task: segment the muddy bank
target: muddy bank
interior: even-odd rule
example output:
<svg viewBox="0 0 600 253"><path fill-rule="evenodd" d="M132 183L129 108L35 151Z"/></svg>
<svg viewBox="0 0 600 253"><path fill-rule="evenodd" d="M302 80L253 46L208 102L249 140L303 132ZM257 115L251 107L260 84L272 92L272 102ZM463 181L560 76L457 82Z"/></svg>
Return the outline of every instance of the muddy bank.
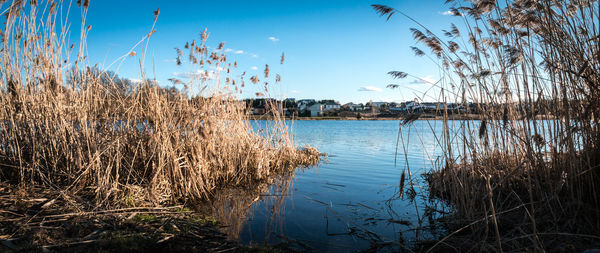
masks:
<svg viewBox="0 0 600 253"><path fill-rule="evenodd" d="M77 200L47 189L37 188L18 188L2 183L0 187L0 252L284 252L295 251L299 249L290 243L283 243L278 245L250 247L240 245L222 232L228 229L211 215L209 204L204 204L194 211L181 205L164 207L136 207L98 210L81 199Z"/></svg>

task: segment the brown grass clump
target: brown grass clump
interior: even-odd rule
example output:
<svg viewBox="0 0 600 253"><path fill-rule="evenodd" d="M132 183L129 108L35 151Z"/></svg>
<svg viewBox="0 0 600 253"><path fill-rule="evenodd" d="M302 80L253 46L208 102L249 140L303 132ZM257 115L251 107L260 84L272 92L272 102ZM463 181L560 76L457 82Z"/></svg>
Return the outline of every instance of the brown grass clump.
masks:
<svg viewBox="0 0 600 253"><path fill-rule="evenodd" d="M455 212L448 224L455 231L428 250L450 245L456 250L495 251L555 250L574 251L599 246L600 214L600 118L600 88L600 61L598 5L595 1L470 1L450 1L451 12L460 19L461 25L453 25L440 37L423 27L411 30L416 39L431 51L435 63L442 72L442 79L433 86L439 93L438 100L445 102L453 102L461 106L460 111L465 114L477 112L482 120L448 121L449 110L440 109L440 113L445 117L442 134L435 137L444 154L427 178L432 196L448 202ZM392 8L373 6L382 15L405 14ZM396 71L391 74L399 78L406 77L405 73ZM420 56L425 50L413 50Z"/></svg>
<svg viewBox="0 0 600 253"><path fill-rule="evenodd" d="M11 1L0 4L7 20L1 31L3 36L0 55L0 180L25 188L34 185L46 187L60 193L59 197L82 209L198 202L212 197L215 190L221 186L249 185L277 174L293 170L298 166L307 166L320 160L318 152L311 148L299 149L295 147L285 126L281 123L259 135L247 121L245 105L236 99L236 92L240 91L244 81L232 82L234 66L228 63L222 46L213 51L206 44L209 35L204 31L200 41L186 44L187 55L180 49L176 50L178 64L189 64L192 69L189 80L172 79L173 83L181 88L162 88L142 74L143 82L132 83L86 64L85 38L89 28L82 29L82 39L75 60L69 58L76 46L66 44L67 26L56 27L65 3L50 1ZM89 2L84 0L82 7L84 21ZM123 57L135 57L136 53L132 50ZM155 31L151 30L144 40L148 40ZM159 11L154 12L156 22Z"/></svg>

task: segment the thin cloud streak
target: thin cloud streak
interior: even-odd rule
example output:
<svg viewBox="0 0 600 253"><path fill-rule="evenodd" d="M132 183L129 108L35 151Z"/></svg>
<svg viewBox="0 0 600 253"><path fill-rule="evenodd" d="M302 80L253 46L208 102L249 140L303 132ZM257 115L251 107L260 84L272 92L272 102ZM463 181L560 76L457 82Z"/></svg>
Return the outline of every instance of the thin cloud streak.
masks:
<svg viewBox="0 0 600 253"><path fill-rule="evenodd" d="M409 84L434 84L438 81L434 80L431 76L425 76L427 77L423 77L412 80L414 81L409 82Z"/></svg>
<svg viewBox="0 0 600 253"><path fill-rule="evenodd" d="M382 90L383 89L371 86L363 86L358 89L358 91L365 92L381 92Z"/></svg>
<svg viewBox="0 0 600 253"><path fill-rule="evenodd" d="M210 79L208 80L214 79L216 72L212 70L210 71L204 71L198 70L195 72L176 72L172 73L172 75L179 78L188 79L196 79L205 78Z"/></svg>

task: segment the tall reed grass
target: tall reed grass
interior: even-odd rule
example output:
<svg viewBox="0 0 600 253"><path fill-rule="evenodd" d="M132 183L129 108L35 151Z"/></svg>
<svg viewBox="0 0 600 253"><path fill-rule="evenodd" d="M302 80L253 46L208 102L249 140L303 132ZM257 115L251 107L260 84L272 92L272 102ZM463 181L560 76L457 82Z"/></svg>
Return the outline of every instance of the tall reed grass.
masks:
<svg viewBox="0 0 600 253"><path fill-rule="evenodd" d="M600 118L600 38L600 2L584 0L513 0L505 1L483 0L467 1L447 0L451 12L459 22L452 25L440 35L435 34L401 11L382 5L372 5L376 11L389 19L394 14L405 15L419 26L410 30L414 37L426 50L416 47L411 47L417 56L429 55L441 72L442 79L435 85L443 102L455 102L479 112L481 120L448 121L449 112L446 107L438 110L445 116L443 134L437 137L437 143L445 155L426 178L432 197L445 200L453 207L454 215L449 223L454 232L434 245L433 250L452 243L455 250L492 251L512 251L583 250L587 247L598 247L600 224ZM393 70L392 75L397 78L407 77L407 73Z"/></svg>
<svg viewBox="0 0 600 253"><path fill-rule="evenodd" d="M2 39L0 51L0 179L25 188L31 185L41 185L57 191L60 197L81 208L107 208L126 205L157 205L173 203L195 203L212 197L218 187L253 184L281 172L288 172L299 166L312 164L318 161L320 154L313 148L297 149L282 121L264 135L255 131L246 117L246 105L238 101L236 95L243 85L243 80L234 80L235 64L228 63L222 44L211 50L207 45L208 34L204 32L199 40L186 44L184 50L177 49L177 63L187 62L195 74L188 80L171 79L181 89L161 87L142 72L142 81L132 85L110 73L92 67L87 63L86 38L91 28L83 22L79 45L69 45L67 20L63 19L65 13L80 8L84 22L90 2L78 2L78 7L70 6L67 2L48 0L32 1L16 1L1 1L0 9L5 23L1 30ZM140 43L146 42L155 33L152 29ZM136 56L135 51L130 51L122 59ZM79 200L91 200L91 206ZM158 9L154 14L155 23L159 14ZM144 52L136 57L145 58Z"/></svg>

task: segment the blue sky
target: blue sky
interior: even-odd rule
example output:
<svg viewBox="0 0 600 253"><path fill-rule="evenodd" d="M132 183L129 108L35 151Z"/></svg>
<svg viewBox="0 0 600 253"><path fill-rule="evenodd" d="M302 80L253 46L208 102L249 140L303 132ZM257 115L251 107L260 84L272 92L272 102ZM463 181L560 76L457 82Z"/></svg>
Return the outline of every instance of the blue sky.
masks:
<svg viewBox="0 0 600 253"><path fill-rule="evenodd" d="M415 57L409 47L416 44L408 29L417 25L399 15L393 17L387 22L372 10L370 4L385 4L403 11L421 22L436 33L458 19L442 14L449 9L440 1L402 1L322 0L216 1L92 0L86 22L93 27L88 36L88 51L90 63L106 67L130 50L138 41L150 31L153 21L153 11L160 7L160 15L147 49L146 71L149 77L156 77L162 85L171 85L167 80L190 70L173 63L176 56L174 47L183 47L186 41L198 40L201 32L206 28L210 34L208 45L214 47L225 41L229 60L239 62L238 71L247 71L249 75L262 74L265 64L270 64L272 73L279 73L282 77L282 82L272 87L272 95L279 97L334 99L341 102L402 101L414 99L431 86L411 77L398 81L385 74L392 70L404 71L416 76L435 81L439 76L439 69L428 57ZM127 57L118 70L117 64L111 66L109 70L117 70L120 75L132 79L140 78L139 62L145 43L134 49L139 55L132 57ZM247 90L241 97L254 97L259 88L247 84ZM391 83L399 83L402 88L393 91L384 87ZM78 19L73 17L71 30L78 30ZM286 57L284 65L278 64L283 51Z"/></svg>

